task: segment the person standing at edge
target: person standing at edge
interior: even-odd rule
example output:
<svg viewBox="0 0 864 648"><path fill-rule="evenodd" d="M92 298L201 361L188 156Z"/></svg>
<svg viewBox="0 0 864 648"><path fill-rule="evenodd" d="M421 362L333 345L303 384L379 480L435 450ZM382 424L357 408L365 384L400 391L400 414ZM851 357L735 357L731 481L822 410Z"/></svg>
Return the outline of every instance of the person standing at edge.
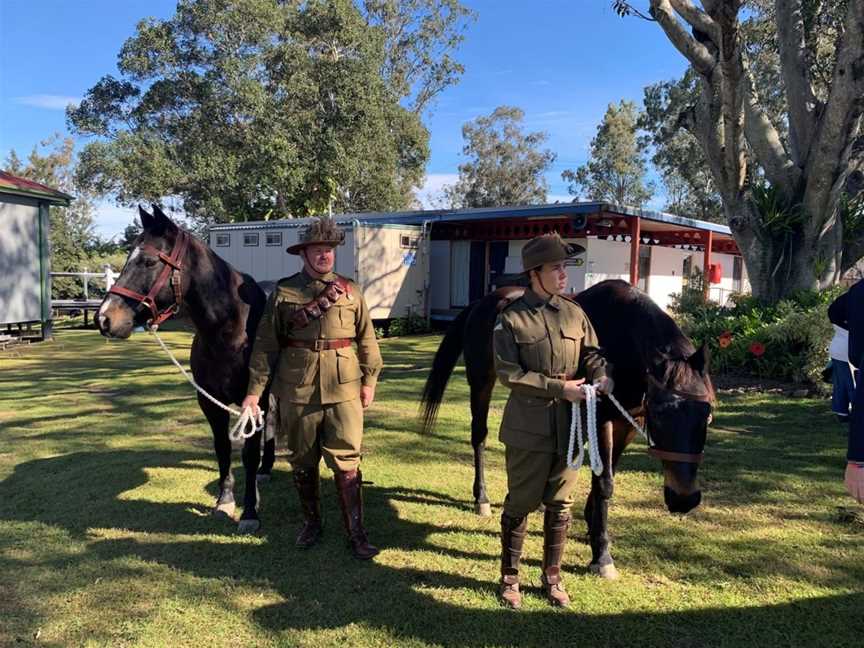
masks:
<svg viewBox="0 0 864 648"><path fill-rule="evenodd" d="M836 301L842 305L831 307L846 313L849 333L848 357L850 362L858 368L856 385L850 418L847 455L847 464L844 483L849 494L860 503L864 505L864 380L861 375L864 364L864 280L860 280Z"/></svg>
<svg viewBox="0 0 864 648"><path fill-rule="evenodd" d="M276 417L278 437L287 450L304 518L304 525L296 540L297 547L308 548L318 542L322 533L319 481L320 458L333 470L344 524L353 556L359 559L371 559L380 551L368 542L363 522L362 475L360 470L363 412L373 401L377 378L383 364L369 312L361 290L353 281L334 273L335 247L344 243L345 234L330 217L315 220L301 231L298 243L287 248L288 253L298 255L304 260L301 272L281 280L269 298L257 332L250 363L248 394L241 405L257 411L259 398L270 378L271 368L268 358L279 352L271 393L270 415Z"/></svg>
<svg viewBox="0 0 864 648"><path fill-rule="evenodd" d="M571 403L584 399L581 385L588 379L604 394L612 390L612 383L605 373L605 361L599 353L597 337L590 322L579 305L562 295L568 284L564 261L579 252L579 247L566 244L557 233L534 237L522 249L523 268L531 281L523 296L504 308L495 325L493 338L496 373L502 384L511 390L503 415L499 438L504 443L508 489L501 517L501 539L502 545L500 595L502 603L511 608L519 608L522 602L518 573L529 513L544 504L544 546L541 579L546 596L553 606L566 606L570 603L560 573L578 472L567 468L566 458Z"/></svg>

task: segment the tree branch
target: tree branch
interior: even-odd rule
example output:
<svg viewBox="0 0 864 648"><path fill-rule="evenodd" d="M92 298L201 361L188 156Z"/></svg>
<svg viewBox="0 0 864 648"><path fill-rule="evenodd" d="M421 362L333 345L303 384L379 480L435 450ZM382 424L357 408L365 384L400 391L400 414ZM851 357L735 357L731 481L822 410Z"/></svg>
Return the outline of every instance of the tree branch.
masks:
<svg viewBox="0 0 864 648"><path fill-rule="evenodd" d="M719 27L715 21L706 13L697 7L689 0L669 0L675 11L694 29L699 31L709 36L712 41L716 44L720 42L720 32Z"/></svg>
<svg viewBox="0 0 864 648"><path fill-rule="evenodd" d="M777 30L777 37L786 97L789 109L789 134L791 154L798 166L802 167L807 159L817 123L817 102L810 78L809 69L806 58L807 47L804 33L802 0L775 0L775 7Z"/></svg>
<svg viewBox="0 0 864 648"><path fill-rule="evenodd" d="M861 131L861 116L864 109L864 32L864 2L849 2L844 32L839 45L830 92L819 122L805 168L808 184L806 191L826 195L848 171L848 164L853 145Z"/></svg>
<svg viewBox="0 0 864 648"><path fill-rule="evenodd" d="M707 48L688 33L679 22L669 0L651 0L651 10L652 14L663 29L669 39L676 48L693 66L698 73L706 77L710 77L716 64L715 60Z"/></svg>
<svg viewBox="0 0 864 648"><path fill-rule="evenodd" d="M753 86L753 81L748 74L747 91L744 101L745 117L745 132L747 140L764 170L770 183L788 196L795 192L801 177L801 171L790 158L783 144L779 133L759 105L756 92Z"/></svg>

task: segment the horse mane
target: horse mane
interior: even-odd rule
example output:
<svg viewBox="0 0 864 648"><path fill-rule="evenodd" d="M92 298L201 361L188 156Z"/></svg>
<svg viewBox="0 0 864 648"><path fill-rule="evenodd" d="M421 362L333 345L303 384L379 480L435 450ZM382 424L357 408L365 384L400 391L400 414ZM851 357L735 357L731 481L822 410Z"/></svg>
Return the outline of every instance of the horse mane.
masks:
<svg viewBox="0 0 864 648"><path fill-rule="evenodd" d="M665 385L673 388L689 384L696 380L704 384L709 400L713 403L716 399L714 387L707 370L699 372L687 361L697 350L692 342L683 332L673 318L664 311L647 295L637 289L631 287L635 295L634 299L638 306L638 310L653 325L640 329L638 337L641 347L643 360L650 369L659 364L663 369L663 376L655 376Z"/></svg>
<svg viewBox="0 0 864 648"><path fill-rule="evenodd" d="M590 287L578 295L576 301L582 305L592 321L603 322L594 328L614 332L601 341L608 359L615 365L630 371L654 371L662 366L663 374L653 376L667 386L686 386L699 379L713 400L714 388L707 372L697 372L687 361L697 350L670 315L665 312L645 293L622 280L607 280ZM618 302L624 309L614 309L616 313L626 312L625 321L612 321L608 306L610 302Z"/></svg>

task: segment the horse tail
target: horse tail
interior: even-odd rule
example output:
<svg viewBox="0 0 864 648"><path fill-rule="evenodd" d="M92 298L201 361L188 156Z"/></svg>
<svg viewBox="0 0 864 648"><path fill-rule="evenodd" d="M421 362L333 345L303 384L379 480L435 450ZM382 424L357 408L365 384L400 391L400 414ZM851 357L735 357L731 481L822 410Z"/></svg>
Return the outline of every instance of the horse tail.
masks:
<svg viewBox="0 0 864 648"><path fill-rule="evenodd" d="M423 432L429 432L434 426L439 408L449 379L463 350L465 326L474 304L464 308L449 327L434 357L431 370L427 378L423 391L420 406L420 414Z"/></svg>

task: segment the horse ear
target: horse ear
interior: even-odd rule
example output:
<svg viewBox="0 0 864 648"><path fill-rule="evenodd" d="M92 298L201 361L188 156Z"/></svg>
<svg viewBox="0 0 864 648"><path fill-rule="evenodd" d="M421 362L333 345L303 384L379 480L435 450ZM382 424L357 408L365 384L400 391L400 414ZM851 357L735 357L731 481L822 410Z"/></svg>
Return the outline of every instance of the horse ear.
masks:
<svg viewBox="0 0 864 648"><path fill-rule="evenodd" d="M153 204L153 218L154 224L151 232L157 235L162 235L166 232L171 231L176 229L176 225L164 213L158 205Z"/></svg>
<svg viewBox="0 0 864 648"><path fill-rule="evenodd" d="M696 371L704 374L708 367L710 356L709 350L705 344L702 344L696 352L687 359L688 364Z"/></svg>
<svg viewBox="0 0 864 648"><path fill-rule="evenodd" d="M153 216L146 211L140 204L138 207L141 224L143 229L148 231L152 229L155 223Z"/></svg>

